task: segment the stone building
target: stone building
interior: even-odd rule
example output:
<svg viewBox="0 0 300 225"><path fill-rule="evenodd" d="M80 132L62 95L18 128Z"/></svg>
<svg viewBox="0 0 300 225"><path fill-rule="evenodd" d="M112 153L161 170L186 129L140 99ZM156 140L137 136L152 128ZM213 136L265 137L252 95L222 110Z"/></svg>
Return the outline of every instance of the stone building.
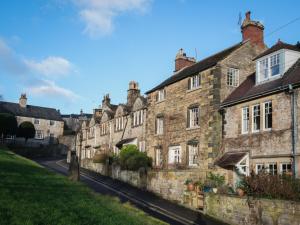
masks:
<svg viewBox="0 0 300 225"><path fill-rule="evenodd" d="M262 24L251 20L249 11L241 27L243 38L241 42L204 59L198 62L194 59L186 56L181 48L175 58L175 69L173 74L167 79L146 93L147 94L148 104L146 143L148 155L152 157L154 162L154 167L159 171L176 172L171 176L169 184L165 188L168 193L165 197L172 199L172 192L183 192L184 188L184 181L188 178L196 180L203 179L206 175L214 166L214 161L219 154L222 138L222 116L219 111L220 104L239 86L239 84L244 82L249 74L255 71L255 63L251 60L266 49L263 39L263 32L264 28ZM154 192L161 192L162 182L164 176L162 175L162 180L157 179L157 184L151 184Z"/></svg>
<svg viewBox="0 0 300 225"><path fill-rule="evenodd" d="M279 40L277 44L265 51L254 59L256 66L256 71L248 76L225 100L221 105L224 120L223 135L223 144L221 150L224 154L217 162L217 164L232 171L237 168L239 173L247 175L252 171L257 173L265 169L272 174L287 173L294 171L296 176L299 177L300 162L299 157L300 153L299 132L298 122L300 117L299 105L300 65L300 44L292 45L284 43ZM234 183L237 178L235 172L231 173L231 179Z"/></svg>
<svg viewBox="0 0 300 225"><path fill-rule="evenodd" d="M91 160L96 152L107 152L118 154L123 145L134 144L142 151L146 151L145 144L147 105L146 99L140 94L140 90L137 82L131 81L129 84L129 88L127 94L127 102L124 104L115 105L111 104L109 95L104 96L101 107L99 109L95 109L93 116L90 120L83 121L81 130L82 134L82 150L81 155L82 159L87 158ZM79 140L78 136L77 140Z"/></svg>
<svg viewBox="0 0 300 225"><path fill-rule="evenodd" d="M19 100L19 103L6 102L0 101L0 113L8 113L13 114L16 118L18 126L22 123L26 121L30 122L34 125L36 132L34 139L29 139L27 142L28 145L37 146L41 145L46 145L56 143L58 138L63 134L63 121L60 114L59 110L51 108L41 107L39 106L27 105L27 99L26 94L22 94ZM23 138L18 138L14 137L7 137L7 138L16 142L20 141L20 144L24 142Z"/></svg>

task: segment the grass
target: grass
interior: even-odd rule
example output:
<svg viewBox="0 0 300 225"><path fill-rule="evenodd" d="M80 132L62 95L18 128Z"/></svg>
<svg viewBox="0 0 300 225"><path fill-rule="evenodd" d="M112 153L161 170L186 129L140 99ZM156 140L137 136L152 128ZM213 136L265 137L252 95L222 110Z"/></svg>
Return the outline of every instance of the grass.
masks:
<svg viewBox="0 0 300 225"><path fill-rule="evenodd" d="M111 197L98 194L92 191L82 183L69 181L66 177L50 172L32 161L5 150L0 150L0 224L33 225L86 225L102 224L105 225L149 225L153 224L157 225L165 223L147 215L143 212L135 208L128 203L123 204L116 198Z"/></svg>

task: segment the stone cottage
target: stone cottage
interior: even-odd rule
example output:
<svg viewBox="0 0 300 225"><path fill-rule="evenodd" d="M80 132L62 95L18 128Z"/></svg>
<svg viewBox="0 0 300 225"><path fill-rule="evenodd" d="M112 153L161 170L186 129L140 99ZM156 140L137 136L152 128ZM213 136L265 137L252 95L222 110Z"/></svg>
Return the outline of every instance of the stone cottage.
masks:
<svg viewBox="0 0 300 225"><path fill-rule="evenodd" d="M253 61L256 65L256 71L252 73L221 103L221 107L224 121L223 134L223 144L221 148L223 155L216 163L220 166L235 172L235 167L241 174L248 175L252 171L258 173L264 170L272 174L289 173L293 172L299 178L300 161L299 154L300 144L298 140L300 136L298 124L300 115L299 106L300 97L299 93L300 77L300 44L293 45L284 43L279 40L274 46L257 56ZM230 172L233 183L236 179L236 173Z"/></svg>
<svg viewBox="0 0 300 225"><path fill-rule="evenodd" d="M61 117L59 110L51 108L29 105L27 103L27 99L26 94L22 94L19 100L19 103L8 102L0 101L0 112L13 114L16 118L18 126L22 123L26 121L30 122L34 125L36 133L35 138L27 140L27 145L38 146L43 145L47 145L52 144L57 142L58 137L63 136L63 131L64 123ZM9 136L7 141L13 141L16 143L24 143L23 138L17 138L14 136Z"/></svg>
<svg viewBox="0 0 300 225"><path fill-rule="evenodd" d="M152 180L150 184L152 191L160 193L165 197L171 199L178 200L174 193L183 193L184 187L184 182L188 177L197 180L205 177L207 172L214 168L214 160L218 157L222 139L222 116L219 111L220 104L242 83L246 80L248 75L255 71L255 64L252 60L266 49L264 42L263 35L264 26L259 22L251 20L250 16L250 12L246 12L246 17L241 27L242 37L242 41L200 61L196 62L194 58L187 57L181 48L175 58L175 69L173 74L167 79L152 89L147 92L148 106L146 141L147 154L153 158L155 168L162 173L157 173L156 178Z"/></svg>

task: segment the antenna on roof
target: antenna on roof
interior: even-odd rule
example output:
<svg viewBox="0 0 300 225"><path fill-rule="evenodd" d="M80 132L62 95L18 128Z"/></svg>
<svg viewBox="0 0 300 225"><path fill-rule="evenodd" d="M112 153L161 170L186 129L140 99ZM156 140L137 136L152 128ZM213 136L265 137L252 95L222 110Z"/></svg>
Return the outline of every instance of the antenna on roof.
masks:
<svg viewBox="0 0 300 225"><path fill-rule="evenodd" d="M238 20L238 24L240 27L242 23L242 19L241 12L239 12Z"/></svg>
<svg viewBox="0 0 300 225"><path fill-rule="evenodd" d="M197 62L197 48L195 48L195 58Z"/></svg>

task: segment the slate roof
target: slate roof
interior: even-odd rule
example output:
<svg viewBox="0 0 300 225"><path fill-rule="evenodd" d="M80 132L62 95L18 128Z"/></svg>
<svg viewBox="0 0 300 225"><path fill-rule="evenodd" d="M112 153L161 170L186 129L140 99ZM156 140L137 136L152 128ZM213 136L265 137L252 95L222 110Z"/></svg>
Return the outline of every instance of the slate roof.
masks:
<svg viewBox="0 0 300 225"><path fill-rule="evenodd" d="M20 106L20 105L16 103L0 101L0 112L3 113L10 113L16 116L30 117L33 118L45 119L58 121L62 121L61 117L60 112L53 108L49 108L37 106L28 105L24 108Z"/></svg>
<svg viewBox="0 0 300 225"><path fill-rule="evenodd" d="M296 51L300 51L300 44L298 43L295 45L288 44L283 42L279 40L277 43L270 48L263 52L253 59L254 60L255 60L262 57L270 54L277 51L282 49L286 49Z"/></svg>
<svg viewBox="0 0 300 225"><path fill-rule="evenodd" d="M230 166L234 166L239 162L243 159L242 158L248 153L242 152L226 152L221 158L215 162L215 164L223 168L229 167Z"/></svg>
<svg viewBox="0 0 300 225"><path fill-rule="evenodd" d="M261 84L255 85L255 73L248 76L245 81L232 92L223 102L220 107L230 106L242 102L260 97L269 95L277 92L281 92L288 89L289 84L296 86L300 85L300 58L282 77L275 80L266 82Z"/></svg>
<svg viewBox="0 0 300 225"><path fill-rule="evenodd" d="M152 89L146 92L146 94L148 94L169 85L179 81L185 78L205 70L211 67L216 65L219 61L224 59L225 58L234 51L243 45L246 42L241 42L239 43L234 45L226 49L206 58L198 62L191 66L184 68L183 69L178 71L170 77Z"/></svg>

